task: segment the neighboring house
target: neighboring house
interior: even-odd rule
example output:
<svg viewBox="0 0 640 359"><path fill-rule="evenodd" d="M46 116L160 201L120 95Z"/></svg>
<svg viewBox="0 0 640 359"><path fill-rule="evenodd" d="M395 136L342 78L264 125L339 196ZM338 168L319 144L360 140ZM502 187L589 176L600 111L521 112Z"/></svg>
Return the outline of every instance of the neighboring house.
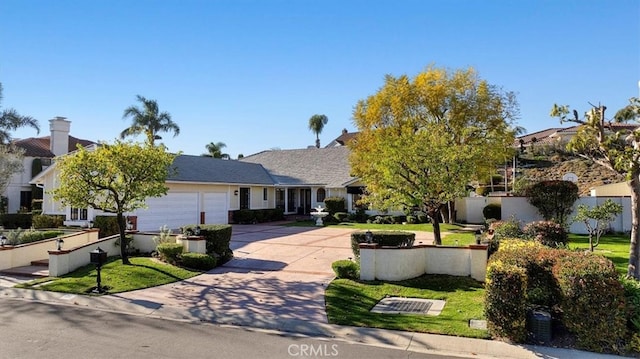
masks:
<svg viewBox="0 0 640 359"><path fill-rule="evenodd" d="M332 147L345 146L357 136L358 132L354 132L350 133L346 130L348 129L343 129L341 135L332 141L327 145L324 147Z"/></svg>
<svg viewBox="0 0 640 359"><path fill-rule="evenodd" d="M166 196L146 199L147 207L128 214L135 229L146 231L157 231L163 224L175 229L187 224L206 224L229 223L232 211L240 209L259 209L282 208L286 214L309 214L312 208L323 203L324 199L331 196L343 196L351 208L362 191L357 179L349 175L348 148L343 147L266 151L237 160L227 160L201 156L179 155L172 164L178 172L167 179L168 192ZM53 215L66 215L65 225L85 226L97 216L105 213L89 208L66 208L52 198L50 191L57 187L57 172L55 163L32 179L31 183L44 188L43 213Z"/></svg>
<svg viewBox="0 0 640 359"><path fill-rule="evenodd" d="M627 196L631 196L631 190L629 186L629 181L613 183L594 187L590 189L590 196L595 197L615 197L620 196L622 197Z"/></svg>
<svg viewBox="0 0 640 359"><path fill-rule="evenodd" d="M54 157L74 151L77 145L88 146L96 143L88 140L79 139L69 135L71 122L62 117L58 117L49 120L50 126L50 136L23 139L12 142L18 147L25 151L23 162L24 171L14 174L3 196L7 198L7 213L14 213L22 211L27 212L32 210L33 200L38 198L38 191L33 189L29 182L39 171L48 167L51 163Z"/></svg>

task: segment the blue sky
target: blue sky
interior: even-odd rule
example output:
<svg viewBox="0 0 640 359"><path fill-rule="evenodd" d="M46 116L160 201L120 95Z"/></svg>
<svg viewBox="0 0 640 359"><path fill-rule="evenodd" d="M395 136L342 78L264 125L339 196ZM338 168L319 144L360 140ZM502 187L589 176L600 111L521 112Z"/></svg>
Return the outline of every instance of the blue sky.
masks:
<svg viewBox="0 0 640 359"><path fill-rule="evenodd" d="M73 137L111 142L131 122L122 118L123 109L136 103L136 94L157 100L161 110L169 112L182 131L175 139L166 133L163 141L171 150L200 156L209 142L223 142L232 158L274 148L304 148L316 142L307 121L314 113L325 114L330 119L319 138L323 146L339 135L343 127L353 132L352 111L355 104L380 89L385 74L413 76L431 64L453 70L474 67L483 79L508 91L516 91L521 110L518 124L531 132L561 125L547 114L554 103L567 104L583 112L589 109L589 102L607 105L610 114L627 104L630 97L638 96L640 75L640 0L494 0L440 0L345 0L341 1L281 0L75 0L1 0L0 5L0 82L4 86L2 108L13 108L40 121L42 135L48 135L48 120L58 115L70 119ZM37 136L33 130L27 129L14 133L19 138Z"/></svg>

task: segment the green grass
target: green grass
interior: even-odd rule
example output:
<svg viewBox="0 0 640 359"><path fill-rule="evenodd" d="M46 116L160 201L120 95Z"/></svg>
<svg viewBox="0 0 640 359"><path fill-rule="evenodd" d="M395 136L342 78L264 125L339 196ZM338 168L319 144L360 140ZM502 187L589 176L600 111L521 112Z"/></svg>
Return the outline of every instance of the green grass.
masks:
<svg viewBox="0 0 640 359"><path fill-rule="evenodd" d="M415 224L379 224L359 223L344 222L337 224L328 224L329 227L348 228L364 230L388 230L392 231L396 230L401 231L403 230L408 231L418 231L433 232L433 227L431 223ZM440 224L440 232L461 230L461 227L457 225L444 224Z"/></svg>
<svg viewBox="0 0 640 359"><path fill-rule="evenodd" d="M408 280L396 282L382 282L378 281L362 282L345 279L335 279L328 287L325 292L327 316L330 323L335 324L441 334L448 335L481 338L489 338L488 331L469 328L468 323L470 319L484 319L484 285L468 277L460 277L441 275L425 275L420 277ZM378 301L388 296L394 296L445 300L446 304L440 315L436 316L370 313L370 311Z"/></svg>
<svg viewBox="0 0 640 359"><path fill-rule="evenodd" d="M189 278L201 273L160 262L148 257L130 257L131 265L123 265L119 257L111 257L101 270L101 285L107 287L108 293L116 293L157 286ZM96 285L97 272L94 265L90 264L68 274L58 278L51 277L21 284L18 287L77 294L88 294Z"/></svg>
<svg viewBox="0 0 640 359"><path fill-rule="evenodd" d="M594 253L603 255L611 260L615 265L617 271L621 274L626 274L629 260L629 256L630 236L623 234L611 234L603 236L600 240L600 244L594 249ZM569 247L572 249L589 250L589 245L588 236L586 235L569 234Z"/></svg>

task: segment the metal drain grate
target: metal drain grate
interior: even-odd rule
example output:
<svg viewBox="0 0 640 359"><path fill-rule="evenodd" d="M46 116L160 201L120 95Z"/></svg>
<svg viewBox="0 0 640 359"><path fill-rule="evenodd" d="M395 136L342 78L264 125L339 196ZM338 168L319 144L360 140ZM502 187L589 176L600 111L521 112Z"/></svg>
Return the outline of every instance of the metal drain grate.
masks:
<svg viewBox="0 0 640 359"><path fill-rule="evenodd" d="M393 297L382 299L370 312L393 314L410 314L433 315L439 315L444 306L445 302L446 301L438 300L411 298Z"/></svg>

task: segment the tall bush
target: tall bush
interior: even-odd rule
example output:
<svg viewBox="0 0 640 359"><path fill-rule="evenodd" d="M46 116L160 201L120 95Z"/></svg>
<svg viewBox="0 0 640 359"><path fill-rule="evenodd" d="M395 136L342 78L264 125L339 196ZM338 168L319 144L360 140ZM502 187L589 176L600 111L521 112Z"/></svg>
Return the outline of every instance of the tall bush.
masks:
<svg viewBox="0 0 640 359"><path fill-rule="evenodd" d="M488 264L485 286L486 290L485 295L485 313L488 328L493 335L500 337L504 337L519 343L523 342L527 339L526 318L526 296L527 278L525 269L512 264L508 264L498 260Z"/></svg>
<svg viewBox="0 0 640 359"><path fill-rule="evenodd" d="M102 238L111 236L119 233L119 229L117 221L117 217L113 216L96 216L94 220L94 228L99 228L99 237Z"/></svg>
<svg viewBox="0 0 640 359"><path fill-rule="evenodd" d="M565 247L568 243L568 234L564 226L552 221L536 221L527 224L523 229L524 236L534 240L546 246L553 247Z"/></svg>
<svg viewBox="0 0 640 359"><path fill-rule="evenodd" d="M497 203L491 203L489 204L483 208L483 215L485 219L486 220L490 219L501 220L501 205Z"/></svg>
<svg viewBox="0 0 640 359"><path fill-rule="evenodd" d="M528 198L529 203L538 209L539 212L545 220L552 220L560 224L565 224L568 215L571 214L573 205L578 198L579 188L574 182L561 180L549 180L539 182L532 185L526 189L525 194Z"/></svg>
<svg viewBox="0 0 640 359"><path fill-rule="evenodd" d="M200 226L200 235L205 237L206 243L206 252L208 255L217 257L217 263L220 265L225 263L233 258L233 252L230 248L230 244L232 233L232 226L223 224L213 225L208 225L204 224ZM182 232L190 231L193 233L197 225L189 225L182 227Z"/></svg>
<svg viewBox="0 0 640 359"><path fill-rule="evenodd" d="M346 203L345 198L341 197L327 197L329 198L325 198L324 203L325 203L326 211L332 216L336 213L341 212L345 212L346 208Z"/></svg>
<svg viewBox="0 0 640 359"><path fill-rule="evenodd" d="M563 322L567 329L576 334L577 343L579 347L592 351L601 352L606 351L621 352L625 349L621 345L626 336L626 327L627 323L625 298L623 286L618 279L618 275L612 262L603 256L580 252L568 252L558 259L553 269L554 274L561 292L561 300L560 304L563 314Z"/></svg>

